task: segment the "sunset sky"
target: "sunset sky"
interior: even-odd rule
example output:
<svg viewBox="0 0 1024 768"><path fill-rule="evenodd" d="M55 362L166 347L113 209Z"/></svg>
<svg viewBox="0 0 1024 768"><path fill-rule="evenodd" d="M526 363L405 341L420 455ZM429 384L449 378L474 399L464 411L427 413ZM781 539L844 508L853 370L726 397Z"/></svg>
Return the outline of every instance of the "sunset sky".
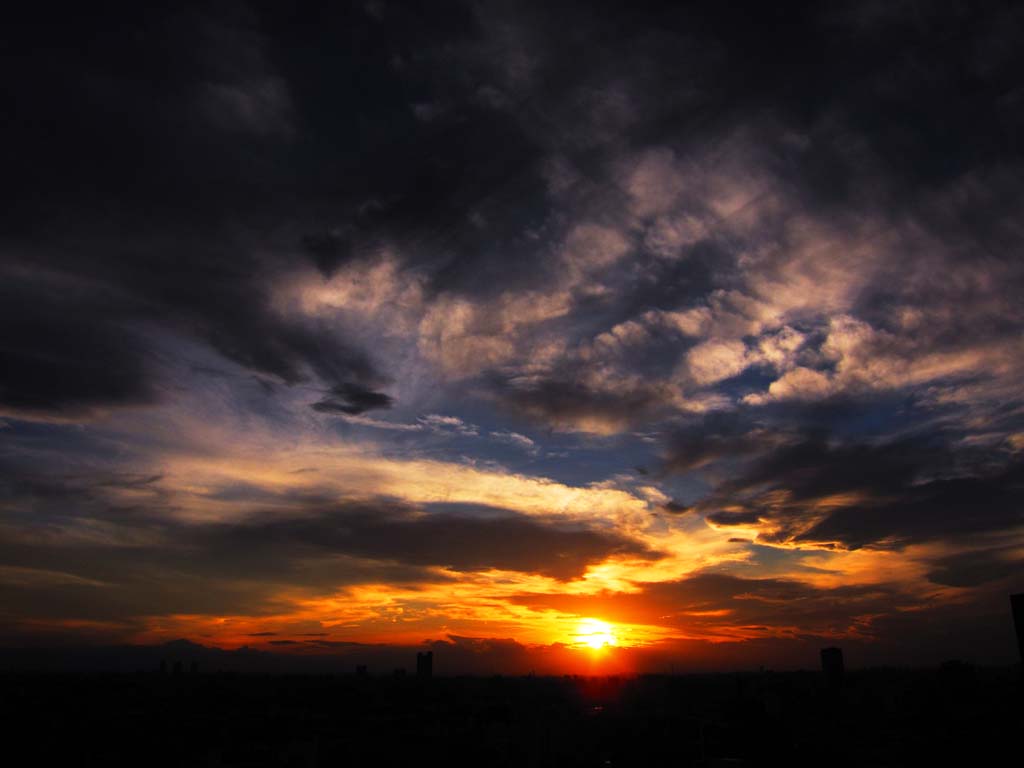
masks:
<svg viewBox="0 0 1024 768"><path fill-rule="evenodd" d="M314 654L432 644L449 669L600 671L814 665L821 645L841 644L851 665L1014 660L1007 594L1024 589L1024 9L1020 5L875 2L758 5L757 12L701 4L397 3L371 1L317 5L227 2L168 11L81 5L75 18L45 8L5 23L0 220L0 646L156 644L182 638L209 646Z"/></svg>

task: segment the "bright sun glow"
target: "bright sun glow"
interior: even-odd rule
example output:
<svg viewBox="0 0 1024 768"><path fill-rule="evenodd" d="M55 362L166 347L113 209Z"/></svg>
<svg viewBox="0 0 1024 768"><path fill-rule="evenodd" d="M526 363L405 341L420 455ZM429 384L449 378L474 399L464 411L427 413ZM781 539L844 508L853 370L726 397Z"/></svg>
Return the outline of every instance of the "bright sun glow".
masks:
<svg viewBox="0 0 1024 768"><path fill-rule="evenodd" d="M599 649L609 646L615 646L619 643L609 623L592 618L585 618L580 620L576 638L578 644L594 649Z"/></svg>

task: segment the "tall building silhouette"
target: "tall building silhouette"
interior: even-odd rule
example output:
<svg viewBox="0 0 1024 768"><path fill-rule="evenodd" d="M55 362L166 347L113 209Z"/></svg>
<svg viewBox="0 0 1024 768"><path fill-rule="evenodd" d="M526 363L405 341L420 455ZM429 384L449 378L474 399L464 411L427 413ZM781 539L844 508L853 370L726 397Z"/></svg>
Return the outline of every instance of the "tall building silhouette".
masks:
<svg viewBox="0 0 1024 768"><path fill-rule="evenodd" d="M1018 593L1010 596L1013 617L1021 662L1024 664L1024 593Z"/></svg>
<svg viewBox="0 0 1024 768"><path fill-rule="evenodd" d="M830 647L820 650L822 668L827 684L829 688L836 689L841 686L844 672L844 663L842 650L837 647Z"/></svg>
<svg viewBox="0 0 1024 768"><path fill-rule="evenodd" d="M428 678L432 677L432 671L433 651L429 651L425 652L417 652L417 676L421 678Z"/></svg>

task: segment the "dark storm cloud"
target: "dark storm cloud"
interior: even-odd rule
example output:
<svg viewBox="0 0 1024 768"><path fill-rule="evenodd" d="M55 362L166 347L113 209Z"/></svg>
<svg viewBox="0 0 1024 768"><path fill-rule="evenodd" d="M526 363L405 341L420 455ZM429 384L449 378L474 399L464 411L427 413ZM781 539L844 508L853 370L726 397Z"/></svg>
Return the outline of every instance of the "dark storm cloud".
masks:
<svg viewBox="0 0 1024 768"><path fill-rule="evenodd" d="M756 524L760 518L760 513L756 511L742 512L723 511L710 513L706 517L707 521L720 525L749 525Z"/></svg>
<svg viewBox="0 0 1024 768"><path fill-rule="evenodd" d="M61 26L44 17L13 19L10 28L19 30L9 52L16 63L5 76L18 104L10 128L3 248L7 262L49 271L63 288L21 310L15 325L21 364L7 368L22 376L4 390L10 408L58 413L72 406L109 405L140 400L155 388L146 371L149 346L136 338L143 330L162 329L200 338L237 363L295 384L311 372L330 382L345 378L378 379L365 355L314 322L282 317L269 306L269 282L284 266L254 252L267 250L267 235L292 214L274 201L295 191L282 160L289 153L291 109L286 89L265 57L258 27L246 13L207 16L189 10L164 15L127 7L114 19L90 12ZM32 378L44 379L35 403L24 403ZM23 293L31 288L28 280L15 279L11 289Z"/></svg>
<svg viewBox="0 0 1024 768"><path fill-rule="evenodd" d="M639 557L655 557L646 547L627 538L583 528L567 528L551 521L509 515L478 517L428 513L414 515L384 508L358 507L326 510L316 517L210 527L195 531L202 542L225 555L240 548L250 557L282 551L336 553L419 566L439 566L461 571L496 569L539 573L563 580L582 575L587 565L617 554Z"/></svg>
<svg viewBox="0 0 1024 768"><path fill-rule="evenodd" d="M804 439L768 452L745 473L728 484L730 489L739 492L771 485L783 487L798 501L867 488L880 496L906 489L925 469L942 470L942 459L948 459L937 444L915 440L899 441L878 445L866 444L832 445L823 436Z"/></svg>
<svg viewBox="0 0 1024 768"><path fill-rule="evenodd" d="M957 587L973 587L1007 579L1013 577L1010 581L1020 581L1020 574L1024 573L1024 560L1021 556L1019 548L1012 546L999 546L984 549L963 552L939 558L932 562L933 569L928 574L929 580L939 584Z"/></svg>
<svg viewBox="0 0 1024 768"><path fill-rule="evenodd" d="M153 379L152 365L159 352L151 332L161 330L201 339L235 363L293 385L314 375L328 383L355 379L374 385L383 380L366 355L321 321L279 315L271 306L267 281L274 273L244 252L247 246L239 242L212 246L182 236L158 243L133 243L128 232L121 242L93 240L85 247L96 249L86 275L77 274L83 263L67 244L46 245L45 254L35 253L61 276L45 285L45 296L36 281L15 274L6 285L18 297L5 305L6 326L4 349L12 364L6 367L3 400L10 408L33 412L69 410L75 406L112 405L151 400L160 383ZM28 389L37 391L35 403Z"/></svg>
<svg viewBox="0 0 1024 768"><path fill-rule="evenodd" d="M392 398L382 393L372 391L353 383L346 382L332 388L327 397L311 405L314 410L326 413L341 413L349 415L356 415L372 409L378 409L389 408L393 402Z"/></svg>
<svg viewBox="0 0 1024 768"><path fill-rule="evenodd" d="M478 17L470 5L450 4L442 8L387 4L372 12L354 5L303 11L265 7L259 14L267 32L267 52L291 87L293 102L304 130L297 154L306 187L302 193L313 196L315 213L306 219L308 231L299 237L305 250L323 273L330 274L347 259L373 253L386 242L405 246L408 259L427 268L436 289L491 291L496 277L508 285L517 279L511 255L521 256L524 231L544 220L543 185L538 170L539 150L515 121L480 96L488 63L473 49L482 33Z"/></svg>
<svg viewBox="0 0 1024 768"><path fill-rule="evenodd" d="M1024 488L1019 457L1001 444L972 446L955 422L922 426L913 418L913 403L905 398L884 395L781 405L758 410L755 421L748 412L704 416L676 429L667 441L662 467L671 475L709 470L717 478L712 492L692 506L712 524L759 529L759 542L793 545L818 544L848 548L870 547L897 548L926 541L983 541L983 536L1014 529L1024 521ZM955 555L936 563L932 574L937 583L970 585L1007 571L1006 557L988 558L984 549ZM1013 430L1017 416L990 417L989 424ZM895 437L890 433L909 429L912 436Z"/></svg>
<svg viewBox="0 0 1024 768"><path fill-rule="evenodd" d="M1008 43L1021 17L1011 9L931 9L926 13L870 17L853 6L827 14L813 4L772 11L727 12L712 5L663 6L653 3L593 12L584 7L447 6L443 11L398 6L289 9L262 6L155 12L127 5L112 17L82 13L55 26L49 16L22 11L8 25L14 31L6 84L18 107L8 125L5 248L11 259L45 264L72 280L97 282L122 294L108 309L115 319L82 312L76 325L94 346L120 351L121 387L76 375L74 364L40 353L50 367L67 366L69 374L40 409L139 400L151 393L142 352L121 341L140 325L166 325L201 338L238 363L294 384L311 371L331 386L349 380L376 388L386 377L364 351L321 324L283 317L272 308L268 287L307 257L326 276L351 259L397 242L405 259L425 269L434 290L480 295L545 281L558 271L537 239L564 235L567 212L553 204L543 165L554 152L567 156L601 189L609 155L656 146L688 147L772 113L778 126L810 135L813 151L773 156L774 169L808 200L862 202L855 177L863 157L848 148L864 144L890 176L866 185L905 199L919 184L953 177L1005 151L1022 112L1012 98L1014 50ZM555 423L602 412L607 423L623 423L622 412L643 413L657 395L574 392L585 384L553 378L526 392L510 392L509 405ZM721 257L704 262L695 257L625 301L635 307L670 308L716 283ZM971 108L950 122L949 94L970 94ZM585 212L613 209L618 201L577 201ZM29 378L8 385L16 397ZM35 327L44 350L49 331ZM829 134L833 114L842 127ZM22 340L32 346L32 326Z"/></svg>
<svg viewBox="0 0 1024 768"><path fill-rule="evenodd" d="M109 297L91 295L72 282L0 273L0 370L0 411L72 417L106 406L149 402L156 396L146 368L143 340L124 325L117 309L111 309Z"/></svg>
<svg viewBox="0 0 1024 768"><path fill-rule="evenodd" d="M647 416L662 404L659 394L650 388L638 387L628 392L611 392L595 390L580 381L554 379L535 382L501 382L494 379L493 390L503 405L537 422L558 426L571 426L582 423L596 425L594 431L613 431Z"/></svg>
<svg viewBox="0 0 1024 768"><path fill-rule="evenodd" d="M340 265L350 258L352 251L352 245L349 238L337 231L332 231L321 234L303 236L301 243L303 248L310 256L316 266L325 277L330 277Z"/></svg>
<svg viewBox="0 0 1024 768"><path fill-rule="evenodd" d="M1024 476L1019 460L983 452L956 451L938 435L925 439L841 443L818 437L805 437L781 446L769 447L696 506L707 513L708 520L719 525L761 525L760 541L779 543L836 543L848 548L871 546L897 547L910 543L1012 529L1024 521ZM746 511L715 511L716 504L741 504Z"/></svg>
<svg viewBox="0 0 1024 768"><path fill-rule="evenodd" d="M1018 462L1005 468L977 476L942 478L904 489L902 496L867 503L864 509L845 509L837 511L798 536L797 541L839 541L852 548L894 539L899 542L920 541L1012 529L1024 522L1024 467Z"/></svg>
<svg viewBox="0 0 1024 768"><path fill-rule="evenodd" d="M664 511L674 515L683 515L694 511L693 507L674 500L670 500L661 506Z"/></svg>
<svg viewBox="0 0 1024 768"><path fill-rule="evenodd" d="M148 507L147 520L168 510L166 490L159 485L163 476L117 469L101 468L80 457L67 457L56 454L63 462L45 449L45 439L37 435L28 441L35 450L5 450L0 453L0 504L5 515L0 524L29 521L33 518L51 520L55 523L65 522L79 516L88 517L93 515L104 517L110 513L112 497L127 491L137 500L144 499ZM94 444L84 448L83 452L91 456L97 451Z"/></svg>
<svg viewBox="0 0 1024 768"><path fill-rule="evenodd" d="M762 451L780 438L779 434L765 429L763 425L735 414L717 414L713 413L677 428L666 440L662 470L668 472L681 473L693 470L718 460L729 458L743 458Z"/></svg>
<svg viewBox="0 0 1024 768"><path fill-rule="evenodd" d="M445 282L460 282L458 262L469 269L504 236L492 228L484 239L460 230L468 208L498 193L508 178L529 167L529 148L512 122L470 102L460 105L454 118L436 126L417 118L413 104L438 97L431 89L458 86L431 80L433 54L474 32L472 13L454 6L445 14L388 9L384 23L356 7L289 12L240 6L210 10L151 11L127 5L112 16L84 12L55 25L51 17L23 9L8 22L13 32L4 87L17 106L5 128L4 260L27 270L46 268L70 288L39 300L28 283L11 282L11 292L32 294L5 308L5 364L3 399L9 409L44 415L151 399L156 387L148 372L148 344L136 339L141 330L167 329L206 341L227 358L292 384L314 375L330 385L375 387L385 380L367 354L334 329L314 320L285 316L271 305L273 283L304 261L303 246L324 274L331 274L356 243L372 250L387 240L436 244L418 250L449 254L453 264L437 264Z"/></svg>

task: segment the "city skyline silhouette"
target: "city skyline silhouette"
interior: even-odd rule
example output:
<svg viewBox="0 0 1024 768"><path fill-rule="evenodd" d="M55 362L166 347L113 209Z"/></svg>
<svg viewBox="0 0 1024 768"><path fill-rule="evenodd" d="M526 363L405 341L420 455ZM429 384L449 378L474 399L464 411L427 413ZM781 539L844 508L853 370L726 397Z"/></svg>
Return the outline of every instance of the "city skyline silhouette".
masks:
<svg viewBox="0 0 1024 768"><path fill-rule="evenodd" d="M1024 642L1024 54L1024 4L1000 0L971 3L501 0L297 2L228 0L210 3L17 4L0 24L0 194L0 716L41 764L294 765L433 763L489 765L987 765L1019 726Z"/></svg>

